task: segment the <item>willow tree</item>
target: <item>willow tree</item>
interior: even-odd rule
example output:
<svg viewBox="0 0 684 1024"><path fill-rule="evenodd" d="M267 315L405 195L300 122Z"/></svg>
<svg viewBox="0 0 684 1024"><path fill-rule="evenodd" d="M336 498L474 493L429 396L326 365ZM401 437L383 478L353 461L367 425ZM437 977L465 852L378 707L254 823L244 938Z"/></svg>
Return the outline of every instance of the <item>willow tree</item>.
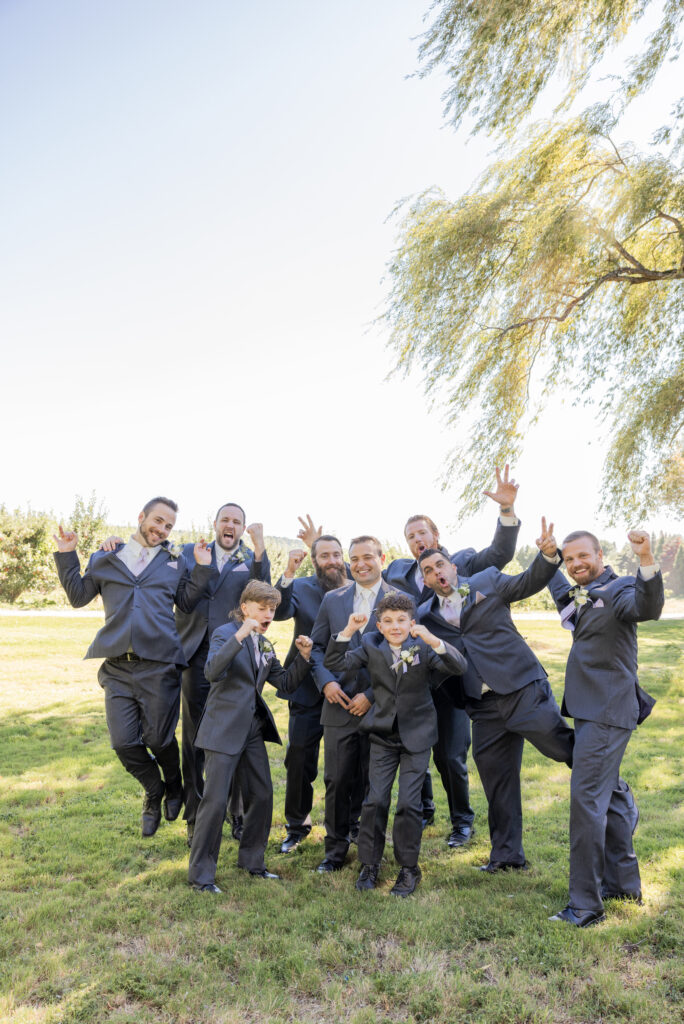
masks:
<svg viewBox="0 0 684 1024"><path fill-rule="evenodd" d="M624 509L644 516L657 507L684 512L684 331L684 177L679 157L684 147L684 103L675 97L668 121L657 126L656 144L646 154L613 139L625 106L648 86L663 63L678 54L677 29L684 15L681 2L661 6L661 23L615 85L611 98L570 119L561 113L582 90L592 69L649 5L648 0L580 0L550 4L528 0L493 0L481 3L444 0L432 6L438 15L421 43L422 74L439 67L447 70L446 114L456 128L468 114L476 130L499 134L502 139L497 158L467 194L453 200L433 189L404 206L398 247L390 266L391 289L386 314L399 369L421 368L428 393L448 394L448 417L464 437L452 457L459 481L467 481L461 495L461 516L476 510L492 464L520 453L526 429L556 388L592 404L587 414L609 438L602 503L610 518ZM563 76L562 98L550 121L520 128L546 84Z"/></svg>

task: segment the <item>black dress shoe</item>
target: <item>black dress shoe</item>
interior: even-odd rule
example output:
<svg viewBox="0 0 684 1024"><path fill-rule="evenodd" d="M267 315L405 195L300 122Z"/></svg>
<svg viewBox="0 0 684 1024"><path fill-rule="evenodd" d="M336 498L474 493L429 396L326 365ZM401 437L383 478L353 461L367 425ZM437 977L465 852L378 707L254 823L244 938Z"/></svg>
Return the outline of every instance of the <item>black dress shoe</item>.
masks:
<svg viewBox="0 0 684 1024"><path fill-rule="evenodd" d="M335 872L341 870L343 866L343 862L333 860L327 857L317 866L316 871L320 873L326 873Z"/></svg>
<svg viewBox="0 0 684 1024"><path fill-rule="evenodd" d="M265 867L261 869L247 869L250 876L273 880L280 880L280 876L274 873L269 872Z"/></svg>
<svg viewBox="0 0 684 1024"><path fill-rule="evenodd" d="M240 841L242 837L244 825L242 815L231 815L231 832L233 839Z"/></svg>
<svg viewBox="0 0 684 1024"><path fill-rule="evenodd" d="M395 883L390 892L394 895L405 898L412 894L422 877L422 872L418 865L414 867L403 867L401 868Z"/></svg>
<svg viewBox="0 0 684 1024"><path fill-rule="evenodd" d="M357 844L358 840L360 828L360 823L357 819L357 821L351 823L350 828L350 842Z"/></svg>
<svg viewBox="0 0 684 1024"><path fill-rule="evenodd" d="M364 865L355 884L356 889L360 891L375 889L380 868L380 864L374 864L370 865Z"/></svg>
<svg viewBox="0 0 684 1024"><path fill-rule="evenodd" d="M476 870L483 872L492 874L502 871L512 870L527 871L528 867L527 862L521 863L523 864L499 861L490 861L484 865L477 866Z"/></svg>
<svg viewBox="0 0 684 1024"><path fill-rule="evenodd" d="M161 821L161 814L162 794L155 796L145 793L143 801L142 816L141 820L142 826L142 837L149 837L155 834Z"/></svg>
<svg viewBox="0 0 684 1024"><path fill-rule="evenodd" d="M184 801L182 782L180 778L174 783L166 783L163 804L163 808L164 816L168 822L176 820L182 808Z"/></svg>
<svg viewBox="0 0 684 1024"><path fill-rule="evenodd" d="M582 912L576 911L569 905L560 912L548 918L548 920L556 922L564 922L580 928L588 927L605 920L605 914L592 912Z"/></svg>
<svg viewBox="0 0 684 1024"><path fill-rule="evenodd" d="M296 849L309 833L299 833L288 830L285 838L280 847L280 853L289 853Z"/></svg>
<svg viewBox="0 0 684 1024"><path fill-rule="evenodd" d="M601 886L601 896L603 900L611 900L630 901L642 906L642 894L641 890L635 891L610 891Z"/></svg>
<svg viewBox="0 0 684 1024"><path fill-rule="evenodd" d="M188 848L191 848L194 834L194 821L186 821L187 835L187 844Z"/></svg>
<svg viewBox="0 0 684 1024"><path fill-rule="evenodd" d="M422 825L423 830L427 827L431 826L434 822L434 811L427 811L423 810Z"/></svg>
<svg viewBox="0 0 684 1024"><path fill-rule="evenodd" d="M455 826L452 830L446 841L449 848L453 849L465 846L473 836L475 831L473 827L469 826Z"/></svg>
<svg viewBox="0 0 684 1024"><path fill-rule="evenodd" d="M222 890L218 886L213 883L209 883L202 885L196 884L192 884L192 889L197 892L216 894L222 894Z"/></svg>

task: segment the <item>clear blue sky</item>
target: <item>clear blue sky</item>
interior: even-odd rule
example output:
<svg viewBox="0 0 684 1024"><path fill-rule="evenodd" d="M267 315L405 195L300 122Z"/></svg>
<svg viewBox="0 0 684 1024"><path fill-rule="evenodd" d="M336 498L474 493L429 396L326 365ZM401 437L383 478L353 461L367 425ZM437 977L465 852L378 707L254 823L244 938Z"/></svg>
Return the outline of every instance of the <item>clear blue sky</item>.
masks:
<svg viewBox="0 0 684 1024"><path fill-rule="evenodd" d="M115 522L131 521L149 495L166 492L181 504L179 524L201 523L227 497L237 500L273 534L295 534L297 513L308 511L344 538L367 531L398 540L407 514L425 510L441 523L446 540L485 543L495 518L490 510L453 532L455 494L439 491L441 465L456 438L424 401L420 379L386 381L390 360L382 330L372 326L387 293L383 277L397 227L388 217L397 201L435 183L452 196L466 188L482 167L492 144L443 127L440 78L414 79L418 36L429 0L395 0L242 4L212 0L117 0L116 5L82 0L4 0L0 7L0 106L2 152L0 310L4 357L2 502L68 513L76 495L97 491ZM579 427L584 463L580 479L561 439L564 419L557 407L534 432L518 468L524 544L533 541L541 511L557 520L559 531L595 524L600 484L600 445ZM636 114L635 134L653 120Z"/></svg>

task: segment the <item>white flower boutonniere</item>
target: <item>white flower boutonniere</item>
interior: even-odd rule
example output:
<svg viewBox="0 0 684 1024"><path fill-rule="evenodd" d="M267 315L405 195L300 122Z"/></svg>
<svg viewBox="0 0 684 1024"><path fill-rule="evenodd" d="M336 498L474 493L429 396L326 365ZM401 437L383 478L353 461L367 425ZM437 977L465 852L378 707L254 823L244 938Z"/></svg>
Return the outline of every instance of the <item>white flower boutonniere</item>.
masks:
<svg viewBox="0 0 684 1024"><path fill-rule="evenodd" d="M272 656L276 653L273 644L269 640L262 636L259 639L259 648L262 655L267 656Z"/></svg>
<svg viewBox="0 0 684 1024"><path fill-rule="evenodd" d="M401 651L399 657L392 663L392 667L395 671L401 666L404 673L407 671L409 665L418 665L420 662L419 657L420 645L413 645L409 648Z"/></svg>
<svg viewBox="0 0 684 1024"><path fill-rule="evenodd" d="M470 588L467 583L463 583L457 588L457 592L463 600L468 596L470 592Z"/></svg>
<svg viewBox="0 0 684 1024"><path fill-rule="evenodd" d="M162 546L163 546L172 559L178 559L182 552L182 548L177 546L172 543L168 542L164 542Z"/></svg>
<svg viewBox="0 0 684 1024"><path fill-rule="evenodd" d="M241 541L240 544L235 552L232 557L235 562L239 564L244 563L247 559L247 555Z"/></svg>
<svg viewBox="0 0 684 1024"><path fill-rule="evenodd" d="M588 590L579 585L572 588L568 591L568 595L574 602L575 607L578 608L588 603L592 603Z"/></svg>

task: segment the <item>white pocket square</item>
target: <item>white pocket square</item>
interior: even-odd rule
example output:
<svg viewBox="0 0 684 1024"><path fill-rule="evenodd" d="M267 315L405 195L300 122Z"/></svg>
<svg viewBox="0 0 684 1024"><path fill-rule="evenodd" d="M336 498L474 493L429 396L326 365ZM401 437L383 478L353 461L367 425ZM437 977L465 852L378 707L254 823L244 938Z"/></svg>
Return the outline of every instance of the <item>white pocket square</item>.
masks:
<svg viewBox="0 0 684 1024"><path fill-rule="evenodd" d="M594 602L594 607L596 608L600 608L604 607L604 603L602 599L600 598Z"/></svg>
<svg viewBox="0 0 684 1024"><path fill-rule="evenodd" d="M178 566L178 561L169 561L167 564L169 569L170 568L176 570Z"/></svg>
<svg viewBox="0 0 684 1024"><path fill-rule="evenodd" d="M487 595L485 595L478 591L476 591L475 601L476 605L480 603L481 603L481 601L485 600Z"/></svg>
<svg viewBox="0 0 684 1024"><path fill-rule="evenodd" d="M248 566L243 563L239 563L235 568L233 571L236 572L249 572Z"/></svg>

